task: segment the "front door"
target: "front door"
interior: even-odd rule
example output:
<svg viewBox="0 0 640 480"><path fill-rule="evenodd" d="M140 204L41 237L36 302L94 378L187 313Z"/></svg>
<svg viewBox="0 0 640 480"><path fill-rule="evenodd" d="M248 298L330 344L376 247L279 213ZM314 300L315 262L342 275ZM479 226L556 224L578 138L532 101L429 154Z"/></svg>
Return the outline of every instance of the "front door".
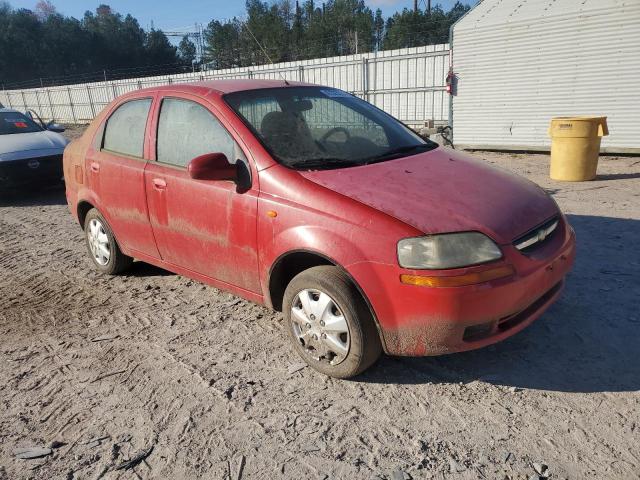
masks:
<svg viewBox="0 0 640 480"><path fill-rule="evenodd" d="M257 191L248 184L246 189L239 190L235 182L195 180L190 178L186 168L191 159L206 153L223 152L232 163L247 161L241 149L228 132L208 108L194 100L167 97L162 100L157 126L156 161L148 164L145 171L145 178L151 223L161 257L165 261L222 282L256 293L260 292L257 263L256 236Z"/></svg>

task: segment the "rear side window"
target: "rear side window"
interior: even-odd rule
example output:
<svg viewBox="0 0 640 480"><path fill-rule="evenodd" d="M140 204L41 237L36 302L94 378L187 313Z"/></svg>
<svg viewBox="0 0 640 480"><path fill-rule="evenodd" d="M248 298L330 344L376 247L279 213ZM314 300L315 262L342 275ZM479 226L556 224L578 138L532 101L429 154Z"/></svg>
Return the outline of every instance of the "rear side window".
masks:
<svg viewBox="0 0 640 480"><path fill-rule="evenodd" d="M184 167L195 157L208 153L224 153L230 163L234 163L240 154L237 145L231 136L211 112L198 103L187 100L168 98L162 102L158 126L157 139L157 162Z"/></svg>
<svg viewBox="0 0 640 480"><path fill-rule="evenodd" d="M112 114L108 120L105 129L103 144L104 149L120 154L142 158L144 149L144 137L146 124L149 111L152 101L151 99L142 99L140 100L133 100L125 103L116 109Z"/></svg>

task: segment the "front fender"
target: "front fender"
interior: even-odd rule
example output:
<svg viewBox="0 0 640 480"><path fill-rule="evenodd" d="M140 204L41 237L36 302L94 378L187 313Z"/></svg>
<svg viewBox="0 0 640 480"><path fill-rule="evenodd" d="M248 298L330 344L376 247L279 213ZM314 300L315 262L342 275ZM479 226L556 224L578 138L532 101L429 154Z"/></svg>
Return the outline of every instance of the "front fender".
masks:
<svg viewBox="0 0 640 480"><path fill-rule="evenodd" d="M352 279L354 283L363 296L375 319L379 330L381 325L378 320L379 310L377 306L388 304L389 300L385 286L388 279L379 278L380 266L391 268L396 264L395 255L395 242L391 241L389 236L381 234L384 230L376 230L361 228L354 225L340 233L337 229L323 226L296 225L280 230L274 230L274 225L265 224L259 231L260 238L260 274L262 290L265 294L266 304L272 304L269 295L270 287L269 282L272 269L282 257L288 254L302 251L316 254L343 269Z"/></svg>
<svg viewBox="0 0 640 480"><path fill-rule="evenodd" d="M265 261L263 265L266 269L263 276L267 281L270 268L277 259L289 252L296 251L306 251L315 253L326 258L343 267L349 264L365 260L366 254L362 248L352 239L325 228L316 226L301 225L282 230L260 242L263 257Z"/></svg>

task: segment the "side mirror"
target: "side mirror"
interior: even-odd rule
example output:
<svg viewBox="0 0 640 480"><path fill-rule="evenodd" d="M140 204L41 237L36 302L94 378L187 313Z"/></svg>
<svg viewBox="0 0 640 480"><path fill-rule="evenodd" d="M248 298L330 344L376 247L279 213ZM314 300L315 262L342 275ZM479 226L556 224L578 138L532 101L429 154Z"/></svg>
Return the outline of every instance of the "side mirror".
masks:
<svg viewBox="0 0 640 480"><path fill-rule="evenodd" d="M189 174L191 178L199 180L227 180L236 181L238 178L238 170L236 164L230 164L223 153L209 153L197 157L190 161L187 168Z"/></svg>
<svg viewBox="0 0 640 480"><path fill-rule="evenodd" d="M61 133L65 131L65 127L61 125L56 123L51 122L46 125L47 130L58 133Z"/></svg>

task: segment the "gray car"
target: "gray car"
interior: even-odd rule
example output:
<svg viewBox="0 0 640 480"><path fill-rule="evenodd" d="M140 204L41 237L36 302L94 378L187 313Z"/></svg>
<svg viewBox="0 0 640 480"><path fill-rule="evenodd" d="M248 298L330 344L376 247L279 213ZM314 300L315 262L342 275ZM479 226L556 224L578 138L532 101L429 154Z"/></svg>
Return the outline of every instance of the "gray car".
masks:
<svg viewBox="0 0 640 480"><path fill-rule="evenodd" d="M13 190L28 186L41 186L59 184L62 180L63 175L62 166L62 156L64 149L69 141L59 133L65 130L62 126L53 123L47 124L33 120L31 116L12 109L0 108L0 191Z"/></svg>

